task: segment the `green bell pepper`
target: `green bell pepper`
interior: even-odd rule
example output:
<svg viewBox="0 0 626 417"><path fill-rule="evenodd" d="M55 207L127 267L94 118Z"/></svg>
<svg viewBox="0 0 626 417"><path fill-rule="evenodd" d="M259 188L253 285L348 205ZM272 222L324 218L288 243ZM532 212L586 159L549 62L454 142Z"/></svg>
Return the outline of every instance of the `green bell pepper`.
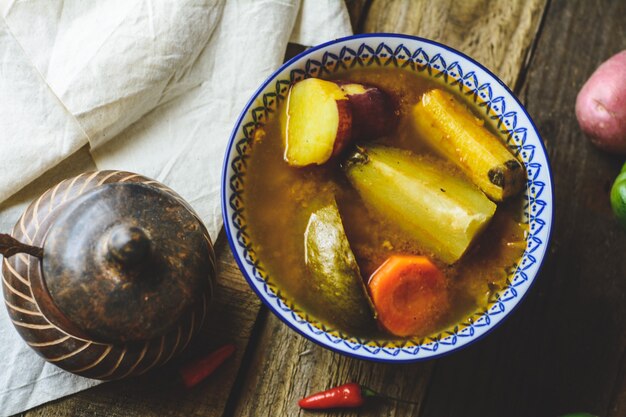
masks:
<svg viewBox="0 0 626 417"><path fill-rule="evenodd" d="M617 177L612 187L610 195L610 199L612 208L614 213L622 226L626 229L626 164L624 164L620 173Z"/></svg>

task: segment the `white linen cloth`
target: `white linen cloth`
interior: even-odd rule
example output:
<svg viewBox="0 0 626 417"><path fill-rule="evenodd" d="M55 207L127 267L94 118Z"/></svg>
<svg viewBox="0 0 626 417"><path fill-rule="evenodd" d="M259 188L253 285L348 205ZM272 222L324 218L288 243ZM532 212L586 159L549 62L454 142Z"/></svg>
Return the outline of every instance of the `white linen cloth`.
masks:
<svg viewBox="0 0 626 417"><path fill-rule="evenodd" d="M282 63L288 41L308 46L351 34L349 18L342 0L206 0L150 1L111 0L92 2L77 0L0 0L0 202L5 200L85 145L89 145L97 169L122 169L137 172L163 182L181 194L198 212L215 240L222 225L220 207L220 177L224 151L233 125L248 98L266 77ZM92 386L97 382L71 375L45 362L25 345L13 327L4 308L0 307L0 416L8 416ZM6 233L29 201L20 201L0 212L1 231Z"/></svg>

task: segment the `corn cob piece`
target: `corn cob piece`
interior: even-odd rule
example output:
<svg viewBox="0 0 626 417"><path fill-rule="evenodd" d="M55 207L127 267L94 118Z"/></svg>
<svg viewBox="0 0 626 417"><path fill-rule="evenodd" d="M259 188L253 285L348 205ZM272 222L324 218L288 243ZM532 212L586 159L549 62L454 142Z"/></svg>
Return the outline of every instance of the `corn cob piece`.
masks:
<svg viewBox="0 0 626 417"><path fill-rule="evenodd" d="M407 151L379 146L372 146L367 149L359 148L344 165L347 177L366 203L389 221L396 225L442 261L448 264L454 263L461 257L475 237L486 227L496 210L496 205L491 201L472 183L444 172L437 165Z"/></svg>
<svg viewBox="0 0 626 417"><path fill-rule="evenodd" d="M524 187L526 176L523 166L507 148L501 140L486 129L482 120L477 118L460 102L451 94L435 88L425 93L420 102L413 108L414 124L417 131L434 150L458 165L489 198L498 202L518 193Z"/></svg>

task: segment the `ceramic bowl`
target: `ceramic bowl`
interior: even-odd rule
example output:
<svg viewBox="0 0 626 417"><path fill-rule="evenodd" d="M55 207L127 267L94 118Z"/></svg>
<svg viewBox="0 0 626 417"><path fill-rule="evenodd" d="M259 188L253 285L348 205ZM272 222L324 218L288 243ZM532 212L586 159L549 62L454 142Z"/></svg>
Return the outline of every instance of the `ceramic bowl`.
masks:
<svg viewBox="0 0 626 417"><path fill-rule="evenodd" d="M524 298L536 278L548 248L553 212L553 190L549 163L541 138L527 112L514 95L497 77L479 63L452 48L426 39L396 34L368 34L343 38L314 47L287 62L269 77L252 96L237 121L227 148L222 176L222 205L225 228L229 243L237 263L251 287L271 310L290 327L311 340L329 349L357 358L387 362L409 362L431 358L452 352L481 338L503 321ZM486 120L502 133L511 149L519 155L527 170L528 180L525 192L524 219L529 225L525 251L518 264L509 270L508 285L496 295L487 307L477 311L467 320L426 338L399 343L359 339L330 330L301 311L270 284L262 259L258 259L255 248L255 242L251 241L246 228L246 209L242 195L246 191L247 166L246 161L251 150L250 143L256 128L275 115L277 103L286 97L290 84L307 77L329 76L348 67L394 66L421 73L449 86L474 101L476 110L483 113Z"/></svg>

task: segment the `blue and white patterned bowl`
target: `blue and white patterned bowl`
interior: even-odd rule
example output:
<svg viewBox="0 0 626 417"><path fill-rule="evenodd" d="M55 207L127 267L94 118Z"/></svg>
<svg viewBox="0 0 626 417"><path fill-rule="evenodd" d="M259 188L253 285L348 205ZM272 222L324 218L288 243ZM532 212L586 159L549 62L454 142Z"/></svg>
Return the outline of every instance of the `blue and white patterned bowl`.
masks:
<svg viewBox="0 0 626 417"><path fill-rule="evenodd" d="M332 350L358 358L387 362L409 362L431 358L451 352L479 339L498 325L518 304L527 293L537 275L548 248L553 214L553 190L549 163L543 143L529 115L510 90L496 77L479 63L447 46L428 40L405 35L391 34L369 34L348 37L323 44L308 50L283 65L261 85L245 107L235 126L226 152L222 181L222 208L226 234L235 258L250 286L275 314L296 331L313 341ZM304 78L329 75L346 68L367 66L394 66L421 73L449 86L464 95L506 139L510 148L518 155L525 165L529 177L525 196L525 219L529 224L526 249L518 265L510 270L507 287L500 291L487 308L476 312L467 320L430 337L401 343L362 340L329 330L300 310L290 301L282 297L275 287L269 283L262 259L258 259L254 245L246 230L246 209L241 195L246 188L247 162L251 150L250 143L256 128L265 124L274 114L278 103L284 100L290 84Z"/></svg>

